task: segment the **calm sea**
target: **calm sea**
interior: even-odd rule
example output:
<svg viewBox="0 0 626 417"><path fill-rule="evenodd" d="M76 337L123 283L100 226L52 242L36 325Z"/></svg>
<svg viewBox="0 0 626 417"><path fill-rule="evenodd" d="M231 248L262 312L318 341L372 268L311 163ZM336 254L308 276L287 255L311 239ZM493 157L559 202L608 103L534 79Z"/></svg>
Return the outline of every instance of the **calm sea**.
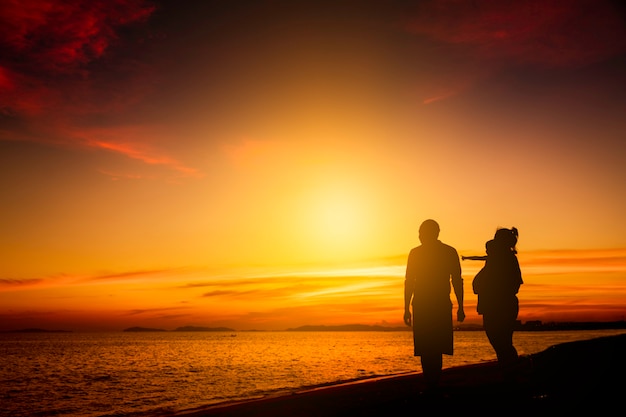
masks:
<svg viewBox="0 0 626 417"><path fill-rule="evenodd" d="M0 334L0 416L128 416L137 413L173 411L226 401L257 397L272 393L293 391L303 387L378 376L420 371L419 358L412 357L412 336L410 332L325 332L147 333L93 333ZM515 344L521 354L536 353L558 343L624 333L624 329L591 331L515 332ZM444 356L444 368L493 360L495 356L483 332L455 332L455 356Z"/></svg>

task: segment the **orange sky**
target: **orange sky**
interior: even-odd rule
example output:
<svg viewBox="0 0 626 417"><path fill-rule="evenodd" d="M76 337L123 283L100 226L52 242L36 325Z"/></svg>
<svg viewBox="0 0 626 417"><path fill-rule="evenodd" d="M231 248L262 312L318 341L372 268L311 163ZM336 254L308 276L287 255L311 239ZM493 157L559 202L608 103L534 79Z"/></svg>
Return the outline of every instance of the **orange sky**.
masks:
<svg viewBox="0 0 626 417"><path fill-rule="evenodd" d="M525 283L520 292L521 320L622 320L626 311L625 137L626 125L626 14L622 4L611 1L490 1L358 2L231 2L119 0L116 4L79 1L63 4L49 0L0 4L0 88L0 185L3 196L0 242L0 330L34 327L80 330L117 330L136 325L171 329L183 325L226 326L238 329L281 329L308 324L401 324L404 268L409 248L418 245L417 230L422 220L433 217L441 224L441 240L456 247L461 255L480 254L498 226L520 229L519 256ZM468 321L478 321L470 282L481 262L463 261Z"/></svg>

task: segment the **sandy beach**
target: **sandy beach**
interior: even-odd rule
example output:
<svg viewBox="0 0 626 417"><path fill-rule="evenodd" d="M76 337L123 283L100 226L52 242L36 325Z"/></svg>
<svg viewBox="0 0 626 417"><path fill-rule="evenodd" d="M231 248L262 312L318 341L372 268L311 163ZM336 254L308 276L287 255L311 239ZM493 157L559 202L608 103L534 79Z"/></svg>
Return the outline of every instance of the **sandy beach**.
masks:
<svg viewBox="0 0 626 417"><path fill-rule="evenodd" d="M423 410L440 413L457 412L467 415L483 415L497 412L507 415L545 415L556 416L588 410L599 412L612 410L622 405L626 387L622 377L626 369L626 334L556 345L542 352L523 357L510 373L503 373L497 363L491 362L445 369L439 391L426 392L421 372L314 388L258 399L214 405L162 415L180 417L239 416L375 416L401 414Z"/></svg>

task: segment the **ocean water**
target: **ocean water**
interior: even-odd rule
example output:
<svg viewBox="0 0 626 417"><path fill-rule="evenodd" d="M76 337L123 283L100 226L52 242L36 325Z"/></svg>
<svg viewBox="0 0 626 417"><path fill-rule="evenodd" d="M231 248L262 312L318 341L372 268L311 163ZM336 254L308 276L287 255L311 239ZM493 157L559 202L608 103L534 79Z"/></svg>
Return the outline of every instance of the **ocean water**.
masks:
<svg viewBox="0 0 626 417"><path fill-rule="evenodd" d="M301 388L379 376L421 371L419 359L412 356L412 333L408 332L244 332L228 333L170 332L148 333L0 333L0 416L130 416L144 413L182 410L220 402L257 397L278 392L294 392ZM624 333L624 329L591 331L515 332L514 341L520 354L532 354L559 343ZM455 355L444 357L444 368L495 360L495 356L483 331L470 332L455 332Z"/></svg>

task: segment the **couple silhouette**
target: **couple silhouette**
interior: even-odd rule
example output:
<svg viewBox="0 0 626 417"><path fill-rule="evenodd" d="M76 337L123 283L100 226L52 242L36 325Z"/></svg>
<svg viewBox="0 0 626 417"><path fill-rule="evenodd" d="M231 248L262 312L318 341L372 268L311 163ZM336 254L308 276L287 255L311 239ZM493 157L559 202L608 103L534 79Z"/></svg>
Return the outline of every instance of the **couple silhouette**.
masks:
<svg viewBox="0 0 626 417"><path fill-rule="evenodd" d="M404 290L404 323L413 327L414 355L420 357L424 378L428 388L437 388L442 371L443 354L453 355L453 329L451 291L452 285L457 301L457 320L462 323L465 319L462 274L457 250L439 240L440 227L436 221L428 219L421 224L419 231L420 245L410 251L407 263ZM519 358L512 339L519 309L517 294L522 281L516 248L518 233L516 228L507 229L501 228L496 231L494 238L486 243L487 256L462 257L463 259L484 260L485 264L474 279L472 285L474 293L478 295L477 312L483 316L483 326L489 341L495 351L499 363L504 369Z"/></svg>

